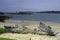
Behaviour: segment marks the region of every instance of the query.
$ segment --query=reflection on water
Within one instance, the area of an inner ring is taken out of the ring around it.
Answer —
[[[60,24],[60,14],[54,14],[50,13],[52,14],[46,13],[35,13],[31,15],[24,15],[12,14],[5,14],[5,15],[13,17],[10,19],[21,20],[27,20],[40,21],[48,21],[55,22],[59,22]]]

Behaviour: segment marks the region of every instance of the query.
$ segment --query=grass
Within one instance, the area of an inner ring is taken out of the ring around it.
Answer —
[[[19,33],[26,34],[30,32],[23,30],[22,30],[18,30],[14,32],[11,33]]]
[[[0,38],[0,40],[16,40],[14,39],[4,38]]]
[[[9,32],[5,29],[3,28],[0,28],[0,34],[1,34]]]
[[[23,30],[19,30],[13,31],[9,31],[3,28],[0,28],[0,34],[7,33],[19,33],[23,34],[34,33],[30,30],[25,30],[27,29]]]

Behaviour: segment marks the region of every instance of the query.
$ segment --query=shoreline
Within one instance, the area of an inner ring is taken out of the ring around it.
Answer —
[[[31,40],[29,39],[34,40],[48,40],[46,39],[51,40],[56,40],[60,39],[60,33],[56,36],[51,36],[43,35],[31,34],[23,34],[11,33],[3,33],[5,34],[1,34],[0,37],[7,38],[9,38],[19,40]],[[39,27],[39,23],[42,22],[48,26],[48,25],[55,29],[56,32],[60,32],[60,26],[59,28],[60,24],[60,23],[49,22],[39,21],[24,21],[24,25],[29,28],[31,28],[29,29],[37,28],[38,25]],[[15,26],[16,23],[19,27],[21,27],[23,23],[22,24],[21,20],[17,21],[19,20],[10,20],[10,22],[7,21],[6,23],[1,23],[0,21],[0,24],[1,28],[3,24],[3,26],[6,25]],[[19,22],[19,23],[18,24],[18,22]]]
[[[43,22],[45,25],[50,26],[56,30],[58,32],[60,32],[60,23],[51,22],[39,21],[32,21],[24,20],[24,23],[23,20],[8,20],[4,23],[2,23],[0,22],[1,27],[2,25],[5,26],[3,25],[10,26],[8,25],[13,26],[18,25],[20,27],[23,25],[31,29],[37,28],[38,27],[40,22]]]

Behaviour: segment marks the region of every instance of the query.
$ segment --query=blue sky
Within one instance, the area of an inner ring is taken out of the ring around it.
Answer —
[[[60,0],[0,0],[0,11],[6,12],[10,12],[23,11],[46,11],[53,10],[60,11]]]

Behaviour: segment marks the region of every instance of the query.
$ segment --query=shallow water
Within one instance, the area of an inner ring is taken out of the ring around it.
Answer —
[[[27,20],[40,21],[45,21],[56,22],[60,23],[60,14],[54,14],[50,13],[52,14],[48,13],[34,13],[31,15],[24,15],[12,14],[5,14],[5,15],[13,17],[9,19],[20,20]]]

